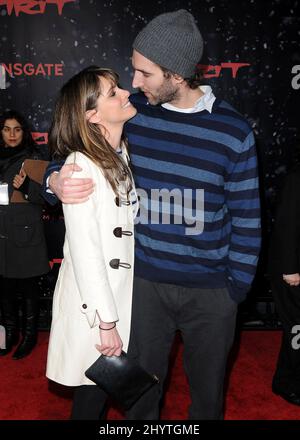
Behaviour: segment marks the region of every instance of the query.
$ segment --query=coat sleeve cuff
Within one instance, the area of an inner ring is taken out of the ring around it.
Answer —
[[[100,324],[100,320],[99,309],[94,306],[88,306],[87,303],[82,303],[80,308],[82,313],[84,313],[91,329],[92,328],[97,326]],[[105,314],[101,313],[101,319],[105,322],[115,322],[119,320],[118,315],[113,313],[107,314]]]

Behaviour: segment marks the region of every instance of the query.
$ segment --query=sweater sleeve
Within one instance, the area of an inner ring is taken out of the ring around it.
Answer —
[[[64,163],[63,161],[57,162],[59,161],[52,161],[48,166],[45,173],[43,180],[42,186],[41,193],[44,198],[50,205],[54,205],[58,203],[60,201],[59,200],[55,194],[54,194],[50,191],[48,183],[50,175],[54,172],[59,172]]]
[[[254,138],[252,131],[250,132],[242,143],[239,152],[235,151],[229,168],[225,185],[225,193],[226,203],[231,219],[231,234],[227,270],[227,284],[231,297],[238,302],[244,300],[253,280],[256,270],[261,240],[260,205],[258,183],[258,174],[257,159]]]

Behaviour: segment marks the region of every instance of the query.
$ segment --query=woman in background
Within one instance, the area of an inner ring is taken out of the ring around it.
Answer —
[[[118,76],[110,69],[92,67],[84,70],[69,80],[62,89],[56,106],[53,123],[49,138],[50,147],[55,159],[77,164],[81,169],[77,177],[92,177],[95,183],[95,190],[88,200],[79,204],[63,204],[63,208],[66,230],[63,261],[60,270],[53,298],[53,311],[47,363],[47,377],[61,384],[75,387],[71,419],[100,419],[107,399],[107,394],[85,376],[85,371],[99,357],[99,352],[107,356],[120,355],[122,348],[127,351],[130,330],[134,251],[133,222],[137,207],[137,199],[129,166],[126,145],[122,135],[124,123],[135,115],[136,111],[129,101],[129,92],[118,88]]]
[[[22,339],[13,355],[13,359],[20,359],[28,355],[37,343],[37,330],[39,311],[38,305],[39,289],[38,282],[39,276],[48,272],[49,268],[47,252],[42,220],[42,208],[44,201],[40,194],[40,185],[28,178],[22,166],[25,159],[41,159],[41,155],[32,138],[28,124],[24,117],[16,111],[12,110],[4,113],[0,117],[0,247],[0,282],[1,286],[0,303],[2,322],[6,331],[6,349],[0,349],[0,356],[8,355],[19,340],[18,303],[17,299],[19,291],[22,295]]]

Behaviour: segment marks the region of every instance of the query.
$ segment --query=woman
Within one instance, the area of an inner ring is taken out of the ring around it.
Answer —
[[[33,141],[29,127],[24,117],[15,111],[9,111],[0,116],[0,178],[1,182],[0,189],[1,193],[0,202],[0,266],[1,286],[0,302],[2,321],[6,330],[6,348],[0,350],[0,357],[9,353],[19,340],[17,294],[22,292],[23,337],[21,341],[13,355],[13,359],[20,359],[28,355],[36,344],[37,340],[39,276],[45,274],[49,269],[47,251],[41,215],[42,211],[43,199],[40,195],[40,185],[30,180],[21,166],[26,158],[40,159],[41,155]]]
[[[120,355],[122,349],[127,350],[130,328],[134,249],[133,222],[137,206],[137,199],[128,162],[126,144],[122,138],[123,124],[137,113],[128,100],[129,92],[119,88],[117,75],[113,71],[92,66],[73,76],[62,89],[56,107],[50,137],[50,146],[55,158],[79,165],[82,170],[78,175],[92,177],[95,183],[95,191],[86,202],[79,204],[67,204],[63,206],[66,229],[64,256],[53,297],[53,313],[47,364],[47,377],[61,384],[75,387],[72,414],[72,419],[98,419],[104,407],[107,395],[84,375],[85,371],[99,357],[99,352],[107,356]]]

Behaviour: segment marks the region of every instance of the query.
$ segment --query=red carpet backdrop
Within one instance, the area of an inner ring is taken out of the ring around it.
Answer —
[[[182,8],[188,9],[196,18],[205,42],[204,55],[199,66],[204,75],[204,83],[210,84],[218,97],[226,99],[247,118],[253,129],[256,137],[260,167],[264,241],[258,271],[251,296],[257,301],[269,292],[265,271],[269,232],[273,218],[275,198],[289,164],[293,161],[294,148],[299,137],[300,77],[300,0],[160,0],[156,2],[143,2],[139,0],[0,0],[0,112],[13,108],[23,112],[32,124],[33,135],[42,148],[46,148],[54,104],[59,90],[68,79],[83,68],[93,64],[112,68],[119,72],[122,86],[131,90],[131,44],[138,31],[155,15]],[[243,332],[233,351],[233,365],[228,378],[225,418],[245,420],[296,420],[300,418],[300,408],[288,404],[271,392],[271,381],[279,348],[280,332]],[[26,359],[15,362],[9,356],[0,360],[0,416],[1,420],[30,419],[60,420],[68,418],[71,404],[70,393],[54,384],[49,384],[45,376],[45,368],[48,333],[40,333],[38,348]],[[173,354],[174,363],[161,416],[166,419],[186,419],[189,402],[189,393],[182,365],[182,346],[177,340]],[[63,220],[58,212],[45,212],[45,222],[51,260],[59,261],[62,255]],[[54,264],[55,271],[43,280],[43,290],[52,293],[58,264]],[[118,419],[123,416],[114,408],[110,408],[109,419]],[[49,308],[46,308],[47,318],[45,328],[49,322]]]
[[[225,420],[300,420],[300,407],[291,405],[272,393],[271,388],[272,377],[275,366],[280,343],[281,331],[244,331],[236,342],[232,352],[231,366],[228,371],[226,397]],[[1,385],[0,390],[0,420],[65,420],[69,418],[72,394],[69,388],[60,386],[47,380],[45,376],[45,368],[48,337],[48,333],[44,332],[39,334],[39,344],[30,356],[18,361],[13,361],[10,356],[1,359],[0,366]],[[162,420],[186,420],[188,407],[190,401],[188,387],[182,364],[182,345],[177,338],[173,348],[171,363],[172,366],[167,385],[167,390],[162,410]],[[118,420],[123,419],[123,415],[115,408],[111,407],[108,413],[108,420]],[[199,365],[199,374],[201,374],[201,365]]]
[[[272,222],[274,199],[288,165],[292,160],[293,150],[299,130],[298,116],[300,89],[300,5],[298,0],[163,0],[156,2],[143,2],[136,0],[112,0],[108,1],[86,0],[0,0],[0,111],[15,108],[23,112],[32,122],[34,135],[41,146],[45,146],[55,100],[59,89],[70,77],[83,68],[93,64],[112,67],[119,72],[123,86],[131,89],[131,44],[138,31],[155,15],[184,7],[190,11],[196,18],[205,42],[204,55],[199,66],[203,70],[206,83],[212,85],[215,94],[231,103],[248,119],[255,132],[259,155],[262,193],[264,240],[258,273],[253,294],[255,298],[266,295],[269,289],[264,276],[268,233]],[[51,258],[60,258],[63,235],[62,220],[50,213],[45,216]]]

